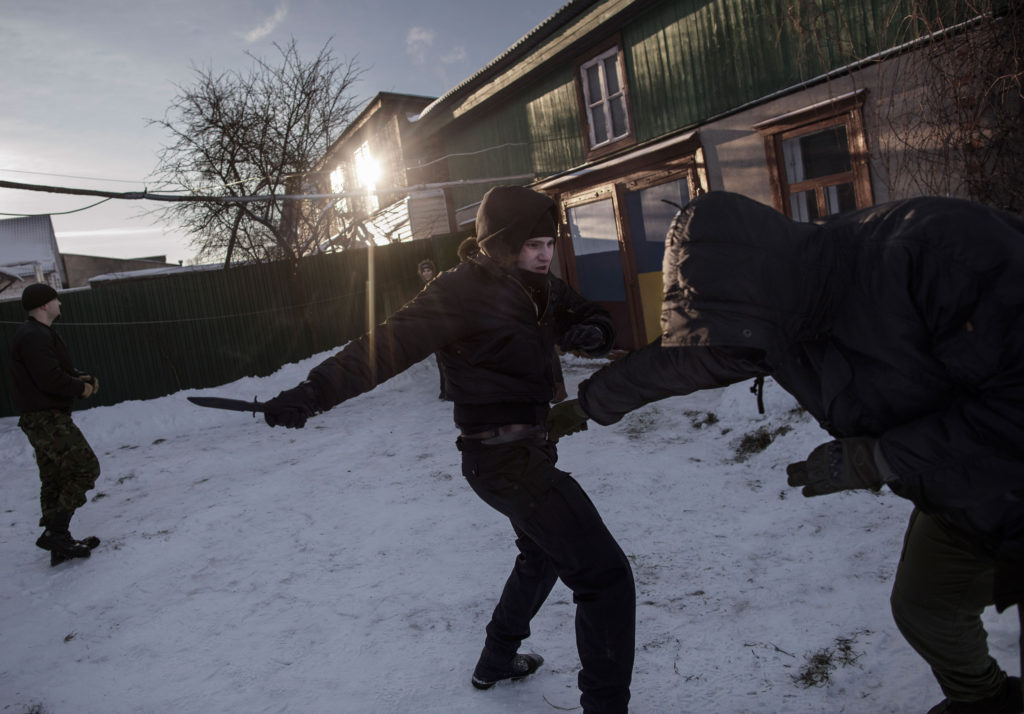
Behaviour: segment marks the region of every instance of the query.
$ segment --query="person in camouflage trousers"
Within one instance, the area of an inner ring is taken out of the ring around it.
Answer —
[[[70,559],[88,557],[100,541],[94,535],[79,541],[70,536],[69,525],[75,511],[86,502],[86,492],[93,488],[100,472],[99,462],[84,436],[71,419],[71,405],[76,397],[87,398],[98,391],[98,379],[74,368],[67,346],[51,326],[60,316],[60,302],[54,289],[45,284],[32,284],[23,291],[22,303],[29,316],[16,332],[12,346],[11,381],[14,404],[20,415],[19,426],[26,435],[35,452],[41,484],[40,494],[41,518],[39,523],[45,530],[36,542],[37,546],[51,552],[51,566]]]

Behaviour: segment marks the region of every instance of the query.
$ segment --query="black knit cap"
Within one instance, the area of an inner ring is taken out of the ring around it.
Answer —
[[[25,311],[29,311],[42,306],[54,299],[58,297],[56,290],[48,285],[40,283],[34,283],[25,288],[22,294],[21,299],[22,305]]]
[[[500,262],[513,264],[524,242],[531,237],[557,237],[556,207],[554,201],[545,194],[519,186],[499,186],[491,189],[485,194],[478,209],[476,220],[477,243],[485,253]]]

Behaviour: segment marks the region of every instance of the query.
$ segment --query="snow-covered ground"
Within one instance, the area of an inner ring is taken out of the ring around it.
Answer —
[[[37,548],[38,481],[30,447],[12,418],[0,419],[2,526],[0,530],[0,713],[66,714],[377,713],[507,714],[579,711],[571,594],[559,583],[539,615],[525,649],[542,653],[547,661],[535,677],[480,693],[469,682],[486,623],[515,555],[510,525],[473,495],[461,476],[449,404],[437,400],[436,366],[431,358],[370,393],[312,420],[303,431],[271,429],[249,415],[193,407],[182,394],[79,412],[75,418],[99,456],[104,472],[71,526],[76,537],[94,534],[104,540],[91,559],[50,567],[47,554]],[[888,492],[805,499],[785,485],[785,468],[827,437],[771,380],[765,388],[767,415],[759,415],[747,384],[652,404],[609,428],[595,426],[560,442],[560,464],[582,483],[633,563],[638,590],[637,651],[631,710],[637,714],[777,712],[923,712],[942,697],[926,666],[906,645],[890,619],[888,597],[910,504]],[[203,394],[265,399],[298,382],[323,354],[260,379],[244,379]],[[1010,672],[1016,669],[1016,614],[987,612],[992,651]],[[565,359],[570,392],[599,362]],[[763,434],[776,437],[761,451],[743,448]]]

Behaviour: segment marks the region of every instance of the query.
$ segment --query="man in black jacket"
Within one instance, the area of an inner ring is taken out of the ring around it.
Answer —
[[[87,398],[98,390],[98,379],[74,368],[69,350],[51,324],[60,317],[60,302],[54,288],[38,283],[27,286],[22,295],[22,304],[29,316],[16,332],[12,343],[11,381],[14,406],[20,415],[19,425],[34,448],[41,482],[40,498],[42,515],[40,523],[45,529],[35,545],[51,552],[51,566],[69,559],[87,557],[100,541],[92,536],[80,541],[70,537],[69,525],[76,509],[86,503],[85,493],[94,487],[100,468],[97,458],[83,435],[71,419],[71,406],[74,398]]]
[[[1024,599],[1024,222],[1018,217],[956,199],[923,198],[898,202],[839,217],[818,225],[793,222],[770,208],[735,194],[720,192],[696,198],[676,217],[668,233],[663,268],[665,289],[660,340],[604,368],[580,385],[578,401],[556,407],[552,417],[564,430],[582,428],[587,417],[606,425],[648,402],[769,375],[800,402],[834,439],[787,468],[789,483],[810,497],[850,489],[880,489],[883,484],[915,504],[891,597],[894,619],[909,643],[927,661],[947,698],[930,712],[1021,713],[1021,679],[1008,677],[989,654],[981,614],[988,604],[1001,609]]]
[[[430,259],[424,259],[419,262],[417,268],[417,273],[424,284],[429,283],[436,276],[437,272],[435,263]],[[436,358],[439,375],[439,399],[444,400],[449,400],[446,392],[444,372],[439,357]]]
[[[576,633],[582,669],[579,675],[582,708],[589,714],[627,711],[634,653],[635,589],[629,562],[577,481],[556,467],[556,447],[546,436],[546,419],[554,388],[552,356],[555,343],[596,356],[610,350],[615,334],[605,310],[585,300],[549,272],[557,226],[552,200],[529,189],[505,186],[489,190],[479,207],[476,225],[481,254],[434,278],[416,297],[374,330],[311,370],[306,381],[267,402],[265,417],[270,426],[302,427],[310,417],[371,389],[436,351],[443,367],[448,396],[453,400],[463,474],[479,498],[510,519],[520,551],[486,631],[485,645],[472,677],[472,685],[485,690],[501,680],[522,678],[534,672],[544,660],[536,654],[518,654],[521,641],[530,635],[529,624],[559,577],[573,592],[577,604]]]

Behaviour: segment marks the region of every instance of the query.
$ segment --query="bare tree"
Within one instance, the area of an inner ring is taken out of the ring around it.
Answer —
[[[870,63],[878,68],[876,95],[865,107],[876,130],[879,160],[875,166],[893,199],[921,195],[948,195],[965,197],[1020,214],[1024,211],[1024,123],[1020,118],[1024,109],[1024,4],[1018,0],[885,0],[882,10],[876,40],[858,30],[858,3],[845,0],[793,0],[778,27],[780,35],[791,29],[798,39],[796,65],[828,72],[847,64]]]
[[[293,195],[318,191],[322,183],[316,174],[317,164],[358,108],[350,90],[363,72],[355,60],[337,61],[326,43],[315,58],[306,63],[300,58],[294,38],[287,46],[274,45],[281,55],[279,66],[247,53],[255,62],[246,75],[232,70],[217,74],[210,68],[194,68],[195,82],[190,87],[178,86],[179,92],[162,119],[148,121],[169,131],[173,141],[161,150],[155,176],[194,195],[232,197]],[[297,258],[330,245],[330,221],[324,213],[333,209],[322,202],[274,199],[264,201],[178,202],[157,210],[189,231],[199,257],[223,259],[229,265],[232,255],[257,262]]]
[[[903,195],[919,193],[966,196],[1001,209],[1024,215],[1024,121],[1020,120],[1024,109],[1024,6],[1015,0],[950,0],[937,6],[932,0],[913,0],[900,20],[906,38],[928,38],[918,51],[904,53],[888,65],[881,77],[886,101],[880,102],[880,124],[889,130],[880,147],[888,160],[890,189]]]

